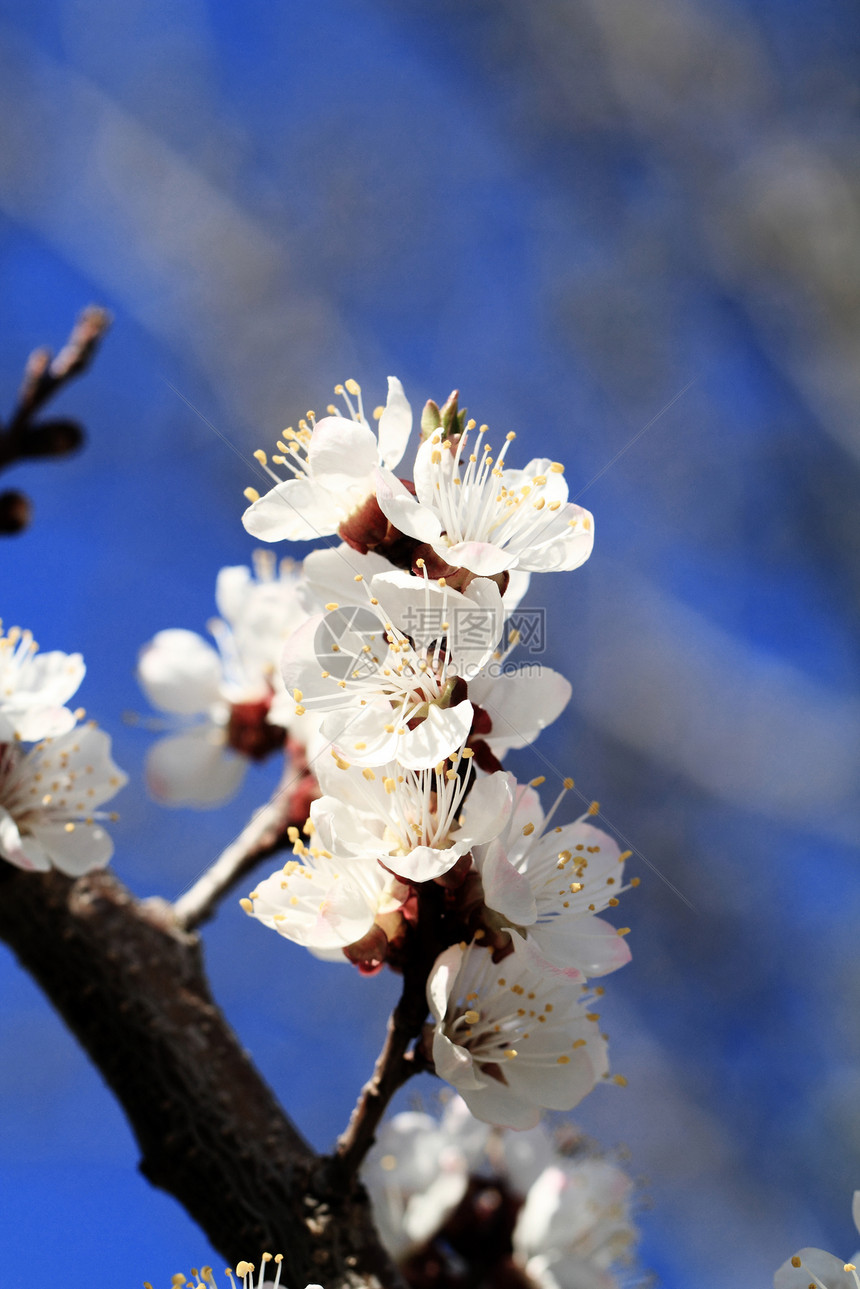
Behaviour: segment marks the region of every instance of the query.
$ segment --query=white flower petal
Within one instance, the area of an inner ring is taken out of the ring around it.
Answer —
[[[313,480],[333,491],[343,485],[350,486],[365,479],[369,481],[368,492],[372,491],[371,477],[378,461],[378,446],[376,437],[368,425],[337,416],[329,416],[316,422],[308,450],[308,460]]]
[[[97,823],[76,822],[71,827],[58,823],[34,824],[32,828],[33,838],[49,857],[54,867],[70,876],[78,876],[94,869],[103,867],[109,862],[114,850],[113,842],[108,833]]]
[[[239,788],[247,769],[247,761],[224,746],[221,731],[208,723],[181,734],[159,740],[149,751],[146,761],[147,786],[154,797],[165,805],[202,808],[226,802]]]
[[[49,859],[40,846],[27,845],[26,839],[22,837],[12,815],[0,806],[0,856],[17,867],[29,871],[47,871],[51,866]]]
[[[137,673],[138,680],[151,704],[162,710],[185,715],[204,713],[219,699],[222,676],[222,666],[218,653],[196,633],[180,629],[160,631],[140,652]]]
[[[389,376],[387,401],[378,425],[379,462],[384,467],[393,471],[402,459],[411,432],[413,419],[412,409],[405,395],[401,382],[395,377]]]
[[[401,532],[422,542],[433,542],[438,539],[441,531],[440,521],[433,511],[419,503],[400,481],[388,470],[378,469],[376,473],[376,493],[379,506],[390,523]]]
[[[415,769],[428,768],[449,756],[464,744],[472,724],[473,706],[467,699],[445,710],[434,704],[430,706],[426,717],[412,730],[408,730],[399,737],[397,745],[397,758],[405,767]]]
[[[229,566],[221,569],[217,575],[215,597],[219,614],[232,625],[239,618],[246,603],[251,588],[254,584],[250,569],[246,566]]]
[[[294,478],[278,484],[248,507],[242,516],[242,522],[247,532],[259,540],[270,542],[285,540],[302,541],[315,539],[336,532],[345,512],[338,504],[336,496],[324,486],[308,478]]]
[[[302,565],[304,582],[315,597],[321,607],[330,602],[342,604],[362,604],[365,600],[364,594],[355,581],[356,575],[361,575],[368,584],[375,575],[394,571],[394,566],[384,557],[373,552],[361,554],[342,542],[339,546],[315,550],[305,557]]]
[[[481,576],[489,577],[504,571],[517,561],[517,554],[490,543],[472,540],[460,542],[449,545],[443,540],[433,542],[433,548],[439,556],[453,566],[467,569]]]
[[[529,663],[520,670],[504,673],[497,677],[482,675],[470,684],[469,692],[473,702],[485,709],[490,715],[493,725],[486,742],[496,751],[522,747],[534,740],[540,731],[555,720],[565,708],[571,696],[572,688],[568,680],[553,669]]]
[[[502,914],[517,926],[530,926],[537,918],[537,907],[528,877],[518,871],[506,856],[503,846],[496,840],[488,848],[480,863],[480,869],[485,901],[488,906]]]
[[[490,841],[501,832],[510,818],[513,807],[513,776],[502,770],[477,779],[471,787],[462,812],[463,822],[456,841],[465,847]]]

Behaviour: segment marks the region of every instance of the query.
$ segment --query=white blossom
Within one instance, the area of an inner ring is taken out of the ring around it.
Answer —
[[[341,949],[361,941],[377,920],[398,912],[410,891],[371,856],[357,857],[351,847],[356,839],[348,811],[335,817],[319,799],[311,804],[311,838],[307,844],[292,830],[294,858],[261,882],[242,905],[246,912],[286,938],[317,952]]]
[[[490,841],[503,827],[514,803],[508,775],[501,773],[476,776],[468,750],[430,769],[412,770],[392,762],[375,770],[348,766],[338,758],[320,758],[317,769],[319,782],[325,794],[316,805],[336,819],[350,820],[353,832],[353,854],[375,856],[400,877],[416,882],[429,881],[446,873],[478,843]]]
[[[590,997],[564,976],[546,979],[524,967],[515,954],[494,965],[491,951],[474,944],[449,947],[438,958],[428,979],[427,998],[435,1022],[433,1057],[437,1074],[453,1084],[477,1118],[499,1125],[524,1128],[537,1124],[541,1108],[568,1110],[578,1103],[608,1070],[605,1040],[598,1029],[596,1015],[585,1011]]]
[[[16,739],[31,742],[65,733],[75,725],[78,716],[65,705],[78,689],[85,674],[85,666],[81,654],[68,654],[58,651],[40,653],[30,631],[14,627],[6,633],[0,632],[0,745]]]
[[[514,433],[508,434],[496,459],[485,437],[489,427],[481,426],[473,443],[470,437],[476,422],[469,422],[463,434],[445,438],[437,431],[419,447],[414,470],[415,497],[388,469],[382,468],[377,473],[377,499],[384,514],[398,530],[422,542],[429,543],[440,558],[452,566],[465,568],[479,575],[490,576],[515,568],[531,571],[556,571],[574,569],[587,560],[593,547],[593,519],[589,511],[569,501],[561,464],[539,457],[520,470],[502,468]]]
[[[362,1167],[362,1179],[370,1194],[375,1221],[384,1245],[395,1259],[402,1259],[433,1236],[460,1202],[468,1187],[469,1161],[455,1133],[427,1113],[402,1112],[383,1125]]]
[[[776,1272],[774,1278],[774,1289],[806,1289],[811,1286],[815,1289],[860,1289],[860,1252],[856,1253],[851,1262],[847,1263],[834,1255],[816,1248],[804,1248],[785,1262]],[[856,1228],[860,1231],[860,1191],[854,1191],[852,1206],[852,1214]]]
[[[52,867],[74,877],[107,864],[113,852],[112,840],[100,823],[106,816],[98,809],[125,785],[127,777],[111,759],[111,740],[105,732],[88,724],[41,742],[26,754],[15,745],[0,745],[0,856],[24,870],[46,871]]]
[[[352,380],[334,390],[344,401],[348,415],[344,417],[333,404],[327,409],[330,414],[318,421],[311,412],[306,420],[299,421],[299,430],[287,429],[271,461],[290,474],[285,481],[269,466],[265,452],[259,451],[254,455],[276,484],[261,498],[253,488],[245,491],[252,503],[242,516],[245,528],[253,537],[269,542],[284,540],[307,540],[336,533],[341,524],[375,492],[375,472],[379,464],[392,471],[403,457],[412,426],[412,411],[398,379],[389,376],[387,403],[380,413],[377,434],[370,428],[364,413],[360,387]]]
[[[597,1158],[559,1159],[542,1171],[529,1189],[512,1234],[515,1257],[531,1281],[543,1289],[615,1289],[617,1282],[610,1268],[624,1256],[635,1238],[629,1212],[632,1183],[623,1170],[606,1160]]]
[[[216,601],[221,616],[208,623],[217,648],[194,632],[178,628],[160,631],[140,652],[137,677],[151,704],[174,718],[179,730],[153,744],[146,762],[147,783],[155,798],[169,805],[211,806],[225,801],[237,791],[246,772],[249,757],[262,756],[284,741],[278,730],[288,727],[299,741],[313,743],[318,723],[311,718],[303,722],[297,719],[282,683],[278,663],[286,639],[307,617],[299,571],[290,560],[277,565],[269,552],[255,552],[254,572],[243,565],[221,569],[216,582]]]
[[[350,764],[374,767],[393,760],[410,769],[425,769],[440,762],[466,743],[475,711],[470,700],[458,696],[464,675],[472,675],[490,659],[502,628],[504,612],[498,587],[487,579],[476,579],[466,596],[446,586],[403,572],[374,575],[369,584],[369,597],[364,605],[329,604],[327,614],[310,619],[287,643],[282,662],[284,682],[295,698],[298,715],[309,709],[331,713],[320,723],[321,736],[332,741],[339,755]],[[457,612],[463,636],[444,634]],[[476,635],[467,634],[468,614],[476,614]]]
[[[595,915],[618,902],[627,852],[622,854],[614,839],[591,823],[594,806],[572,825],[549,827],[564,791],[545,819],[538,795],[531,786],[520,786],[516,793],[516,804],[504,833],[486,845],[475,848],[474,857],[482,877],[485,903],[502,915],[503,923],[510,929],[515,953],[534,971],[560,970],[576,978],[603,976],[621,967],[631,959],[627,943],[615,927]],[[565,791],[573,787],[573,780],[566,780]]]

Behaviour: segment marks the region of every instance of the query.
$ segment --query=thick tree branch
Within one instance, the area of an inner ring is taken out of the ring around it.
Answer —
[[[310,803],[318,793],[316,781],[308,766],[303,748],[299,744],[288,743],[288,753],[280,782],[271,800],[254,814],[239,836],[226,848],[215,862],[173,906],[174,915],[179,926],[187,930],[199,927],[212,917],[224,896],[263,859],[275,853],[288,843],[288,829],[293,826],[301,830],[307,819]]]
[[[213,1001],[204,973],[199,939],[178,927],[169,906],[160,901],[138,902],[111,873],[99,872],[74,880],[56,872],[32,875],[0,863],[0,933],[76,1035],[123,1106],[140,1146],[142,1174],[177,1198],[228,1262],[255,1257],[264,1249],[285,1254],[286,1283],[299,1287],[316,1280],[330,1289],[400,1286],[401,1282],[376,1237],[363,1190],[322,1174],[317,1157],[286,1117]]]

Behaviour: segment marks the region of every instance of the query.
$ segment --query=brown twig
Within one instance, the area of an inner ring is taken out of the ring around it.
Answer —
[[[111,322],[110,313],[98,306],[88,306],[80,314],[65,345],[56,356],[52,357],[50,350],[43,348],[33,351],[27,362],[17,404],[4,437],[20,444],[35,414],[68,382],[85,371],[90,364]]]
[[[442,889],[431,882],[419,887],[417,922],[413,928],[405,962],[402,995],[390,1018],[385,1042],[370,1079],[363,1087],[346,1129],[339,1139],[335,1154],[329,1162],[330,1175],[339,1186],[347,1185],[354,1178],[374,1140],[378,1126],[392,1096],[412,1075],[427,1067],[419,1052],[407,1050],[421,1035],[427,1015],[426,985],[431,968],[443,945],[438,938],[441,924],[440,915],[443,898]]]
[[[316,781],[308,766],[304,750],[300,745],[290,742],[281,780],[270,802],[257,811],[237,838],[227,846],[210,868],[174,903],[173,910],[178,925],[187,931],[199,927],[213,916],[220,902],[260,861],[285,847],[290,827],[302,828],[306,821],[310,804],[318,792]]]
[[[54,418],[35,425],[34,416],[66,383],[86,370],[111,322],[107,310],[91,305],[81,313],[65,345],[55,358],[48,349],[34,350],[27,362],[17,402],[7,427],[0,426],[0,470],[26,459],[63,456],[79,447],[83,440],[83,432],[79,424],[71,420]],[[17,534],[28,526],[31,514],[31,504],[27,495],[15,488],[0,493],[0,535]]]
[[[377,1240],[363,1189],[327,1181],[324,1195],[317,1183],[320,1161],[285,1115],[214,1002],[206,980],[198,937],[177,927],[169,905],[159,901],[138,902],[111,873],[99,872],[74,880],[54,871],[43,874],[24,873],[0,862],[0,932],[85,1048],[126,1112],[141,1149],[141,1171],[154,1184],[174,1194],[228,1262],[255,1257],[264,1249],[285,1254],[285,1283],[301,1286],[318,1280],[330,1289],[397,1289],[402,1282]]]

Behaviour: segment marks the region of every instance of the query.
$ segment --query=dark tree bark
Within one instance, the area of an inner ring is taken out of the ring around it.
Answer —
[[[263,1250],[285,1255],[285,1284],[295,1289],[315,1280],[330,1289],[401,1285],[401,1279],[377,1239],[363,1188],[345,1178],[340,1186],[288,1119],[214,1003],[205,975],[199,937],[178,927],[170,905],[160,901],[138,902],[112,874],[102,871],[73,880],[60,873],[32,874],[0,864],[0,933],[84,1047],[125,1110],[141,1150],[141,1171],[151,1182],[175,1196],[231,1265],[243,1257],[255,1262]]]

